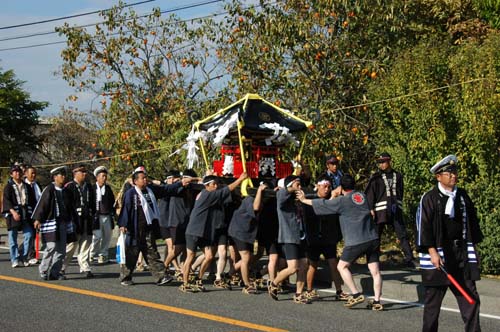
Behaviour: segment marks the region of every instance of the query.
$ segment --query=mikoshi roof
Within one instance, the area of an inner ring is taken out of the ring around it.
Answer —
[[[294,115],[289,111],[279,107],[268,101],[256,94],[247,94],[242,98],[229,106],[206,118],[195,122],[194,125],[198,130],[208,131],[212,128],[217,128],[230,121],[237,113],[239,121],[243,122],[242,130],[245,132],[267,134],[272,134],[274,130],[271,125],[276,124],[282,127],[287,127],[290,133],[295,133],[305,131],[312,125],[312,122],[304,120]],[[233,131],[237,128],[232,128]]]

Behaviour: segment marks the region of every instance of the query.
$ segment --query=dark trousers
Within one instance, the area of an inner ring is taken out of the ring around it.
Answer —
[[[148,263],[149,269],[156,282],[157,281],[161,280],[164,276],[165,267],[156,246],[156,238],[152,230],[146,230],[148,231],[141,232],[136,244],[125,247],[126,260],[126,264],[121,266],[120,281],[132,280],[132,274],[136,266],[139,255],[141,252]]]
[[[382,223],[378,224],[378,229],[379,239],[381,240],[386,224],[388,226],[392,226],[400,243],[401,248],[405,257],[405,262],[409,262],[409,261],[413,260],[413,252],[410,246],[409,241],[407,235],[406,228],[402,220],[394,220],[393,222],[387,223]]]
[[[470,305],[466,300],[454,286],[449,286],[454,295],[457,301],[461,315],[465,325],[465,332],[481,332],[479,319],[480,299],[476,287],[475,281],[465,280],[467,281],[457,280],[469,295],[476,301],[474,305]],[[431,332],[438,331],[438,328],[440,309],[442,302],[448,288],[448,286],[431,287],[427,286],[425,289],[423,324],[422,332]]]

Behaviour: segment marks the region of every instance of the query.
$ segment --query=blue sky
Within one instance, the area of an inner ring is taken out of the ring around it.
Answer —
[[[63,106],[75,107],[82,111],[90,109],[91,103],[95,96],[90,94],[79,94],[78,103],[70,102],[65,99],[74,92],[61,77],[54,74],[62,63],[60,53],[65,45],[64,43],[53,45],[13,50],[4,50],[10,48],[63,41],[64,39],[54,34],[14,40],[1,41],[1,39],[27,35],[35,33],[54,31],[54,27],[62,25],[65,21],[57,21],[48,23],[9,29],[0,29],[0,68],[4,71],[13,69],[17,78],[25,82],[24,89],[30,93],[32,101],[47,101],[51,104],[46,110],[42,112],[40,116],[49,116],[57,114]],[[0,18],[0,27],[22,24],[105,9],[117,4],[119,0],[3,0],[1,5]],[[137,13],[149,13],[153,7],[159,7],[163,10],[171,9],[187,5],[205,2],[205,0],[158,0],[133,7]],[[187,10],[178,11],[177,15],[183,18],[202,16],[211,13],[220,12],[223,7],[223,3],[216,3]],[[71,25],[79,25],[100,22],[100,17],[96,14],[66,20]],[[125,3],[130,4],[140,2],[140,0],[126,0]],[[97,107],[94,102],[93,109]]]

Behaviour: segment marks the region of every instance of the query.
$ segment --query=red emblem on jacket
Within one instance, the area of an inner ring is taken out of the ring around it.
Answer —
[[[365,200],[364,196],[362,194],[358,193],[354,193],[351,197],[352,200],[355,204],[360,205],[364,204]]]

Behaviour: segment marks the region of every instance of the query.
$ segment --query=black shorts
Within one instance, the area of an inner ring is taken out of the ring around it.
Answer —
[[[368,263],[379,262],[380,248],[380,241],[377,239],[366,242],[357,245],[344,247],[343,252],[340,258],[343,261],[350,263],[352,263],[360,257],[366,254],[366,259]]]
[[[170,236],[174,245],[186,245],[185,228],[183,227],[170,227],[168,228],[169,230]]]
[[[160,230],[161,238],[164,239],[171,238],[170,228],[162,227],[160,225]]]
[[[307,251],[307,258],[312,261],[316,262],[320,260],[320,256],[322,253],[325,259],[329,259],[336,258],[337,256],[337,250],[336,245],[332,244],[330,245],[318,245],[308,246]]]
[[[199,247],[203,251],[205,247],[210,246],[210,241],[206,239],[199,237],[185,234],[186,242],[186,248],[194,252],[196,252]]]
[[[281,244],[283,253],[286,260],[292,260],[301,259],[306,257],[306,247],[304,243],[302,242],[301,244],[297,244],[287,243]]]
[[[228,241],[227,230],[226,228],[221,228],[223,229],[216,229],[215,231],[214,238],[211,244],[213,246],[223,245],[227,245]]]
[[[283,253],[281,244],[279,244],[276,242],[270,242],[260,243],[259,241],[259,245],[263,246],[266,250],[267,255],[277,254],[278,255],[281,257],[283,257]]]
[[[245,242],[234,238],[231,239],[234,241],[235,246],[238,251],[249,251],[252,253],[253,253],[253,249],[254,247],[252,243]]]

